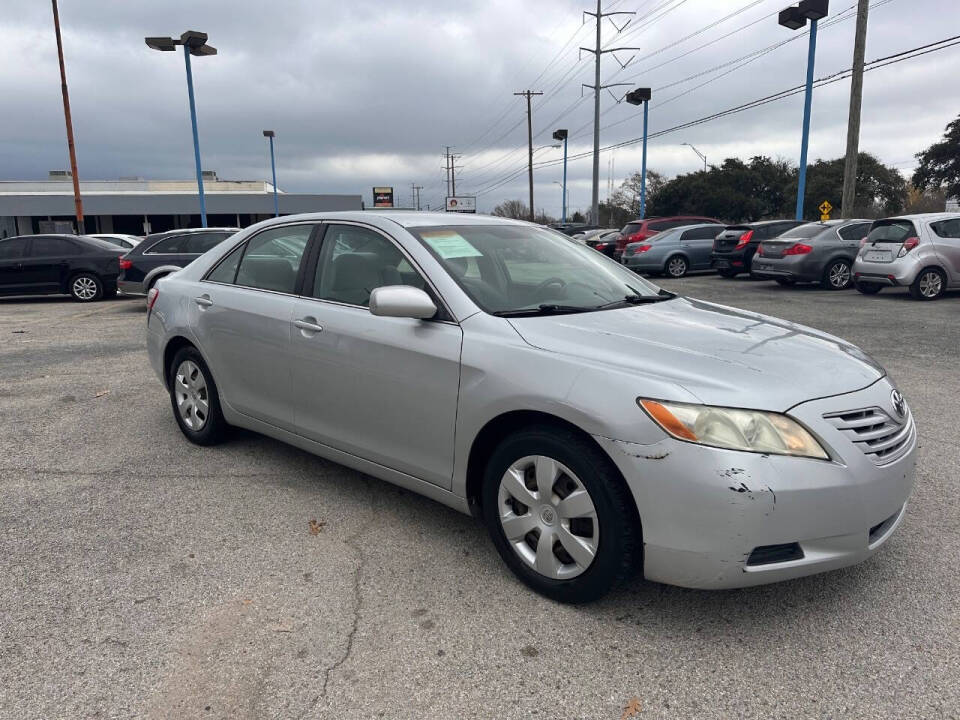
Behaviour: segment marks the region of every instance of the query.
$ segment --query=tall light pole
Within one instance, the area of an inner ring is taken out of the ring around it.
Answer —
[[[78,225],[77,232],[81,234],[85,233],[82,200],[80,193],[79,182],[71,115],[61,35],[57,0],[52,0],[52,8],[57,46],[66,129],[75,203],[75,213]]]
[[[275,213],[275,217],[279,217],[279,211],[278,194],[275,163],[274,142],[275,132],[272,130],[263,130],[263,136],[269,138],[270,155],[272,172]]]
[[[792,30],[796,30],[806,25],[808,19],[811,23],[809,39],[801,149],[796,210],[796,217],[798,221],[803,219],[803,212],[806,176],[810,118],[812,99],[813,80],[818,20],[826,16],[828,12],[828,0],[802,0],[799,5],[786,8],[779,13],[778,20],[779,24]]]
[[[640,220],[645,217],[646,194],[646,172],[647,150],[648,124],[648,107],[651,96],[651,88],[636,88],[626,94],[625,98],[628,103],[635,105],[643,104],[644,113],[642,152],[641,181],[641,194],[639,216]]]
[[[563,142],[563,164],[562,201],[562,215],[561,222],[566,223],[567,205],[567,191],[566,187],[567,181],[567,153],[568,129],[558,129],[552,135],[553,139]]]
[[[704,172],[707,172],[707,159],[706,155],[700,152],[696,147],[689,143],[685,142],[681,144],[689,147],[700,157],[704,164]]]
[[[565,184],[557,181],[553,181],[553,184],[556,184],[562,188],[562,206],[563,206],[561,222],[565,224],[566,210],[567,205],[568,193]]]
[[[217,54],[217,50],[206,43],[209,36],[205,33],[194,31],[187,31],[182,34],[179,39],[168,37],[146,37],[145,42],[151,49],[162,51],[175,51],[177,45],[183,45],[184,53],[195,158],[202,227],[207,227],[207,220],[198,134],[190,55],[207,56]]]

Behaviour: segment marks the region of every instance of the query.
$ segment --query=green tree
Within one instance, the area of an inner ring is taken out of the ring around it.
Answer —
[[[851,212],[843,212],[848,217],[874,217],[891,215],[901,212],[907,199],[906,181],[895,168],[883,165],[876,157],[868,153],[859,153],[855,205]],[[818,160],[808,167],[804,203],[804,217],[809,220],[815,220],[820,218],[819,205],[825,200],[829,201],[839,214],[843,184],[844,157],[831,160]],[[796,191],[796,181],[791,187],[794,195]]]
[[[960,197],[960,116],[946,126],[943,139],[915,156],[919,162],[912,178],[912,184],[920,190],[942,188],[948,197]]]
[[[583,213],[579,209],[572,214],[569,221],[576,223],[585,223],[586,219]]]

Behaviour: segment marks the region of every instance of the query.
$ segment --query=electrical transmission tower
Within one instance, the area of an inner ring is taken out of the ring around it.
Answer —
[[[424,188],[412,182],[411,186],[412,194],[412,200],[413,206],[418,212],[421,209],[420,204],[420,191]]]
[[[636,47],[626,47],[602,48],[601,43],[602,38],[601,27],[603,18],[608,18],[617,15],[636,15],[631,11],[602,12],[602,0],[597,0],[596,7],[596,12],[584,11],[584,14],[595,18],[596,26],[596,43],[595,48],[580,47],[580,51],[595,54],[595,81],[592,85],[584,83],[583,87],[594,89],[594,132],[592,197],[591,222],[599,224],[599,155],[600,141],[599,136],[600,94],[603,89],[620,85],[630,85],[630,83],[617,83],[606,85],[601,85],[601,58],[603,54],[629,50],[641,50]],[[628,25],[630,21],[620,27],[610,20],[618,34]],[[622,63],[617,59],[622,68],[631,62]],[[614,95],[615,100],[621,101]]]

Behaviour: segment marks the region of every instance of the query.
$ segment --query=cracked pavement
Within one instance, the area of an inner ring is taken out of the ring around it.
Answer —
[[[636,697],[642,718],[957,717],[960,706],[960,544],[960,463],[956,403],[960,338],[957,294],[935,303],[920,303],[888,290],[875,297],[706,276],[662,282],[667,289],[808,324],[856,342],[888,368],[910,402],[922,436],[916,487],[903,525],[877,556],[853,568],[776,585],[725,592],[690,591],[634,580],[593,606],[565,607],[537,597],[508,575],[478,522],[433,502],[261,436],[243,432],[218,448],[197,448],[183,440],[145,355],[143,299],[120,299],[84,306],[59,298],[0,300],[0,718],[618,718]]]

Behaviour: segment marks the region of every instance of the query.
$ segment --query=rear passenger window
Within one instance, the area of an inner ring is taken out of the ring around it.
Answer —
[[[212,270],[205,279],[215,282],[230,284],[234,283],[236,278],[237,268],[246,244],[240,244],[242,245],[235,249]]]
[[[714,239],[719,232],[719,228],[716,226],[711,227],[695,228],[684,232],[683,239]]]
[[[845,240],[858,241],[865,237],[868,233],[870,228],[870,223],[861,223],[843,227],[838,230],[840,237]]]
[[[187,235],[174,235],[161,240],[148,249],[145,254],[183,254],[186,252],[185,248]]]
[[[424,290],[425,282],[392,242],[378,233],[362,227],[343,225],[330,225],[326,231],[313,285],[313,296],[320,299],[367,307],[372,290],[379,287],[397,285],[410,285]],[[470,272],[471,268],[465,266],[464,272]]]
[[[185,236],[186,239],[183,252],[187,254],[202,254],[215,247],[221,242],[226,239],[230,235],[220,232],[214,233],[198,233]]]
[[[945,238],[960,238],[960,218],[954,218],[935,222],[930,224],[931,229],[940,237]]]
[[[14,259],[24,257],[26,246],[26,238],[15,238],[0,242],[0,259]]]
[[[296,280],[307,244],[314,227],[313,225],[295,225],[266,230],[256,235],[248,241],[237,271],[236,285],[291,294],[296,291]]]
[[[30,257],[61,257],[73,255],[78,253],[77,247],[71,242],[62,238],[44,237],[35,237],[32,241],[30,253]]]

